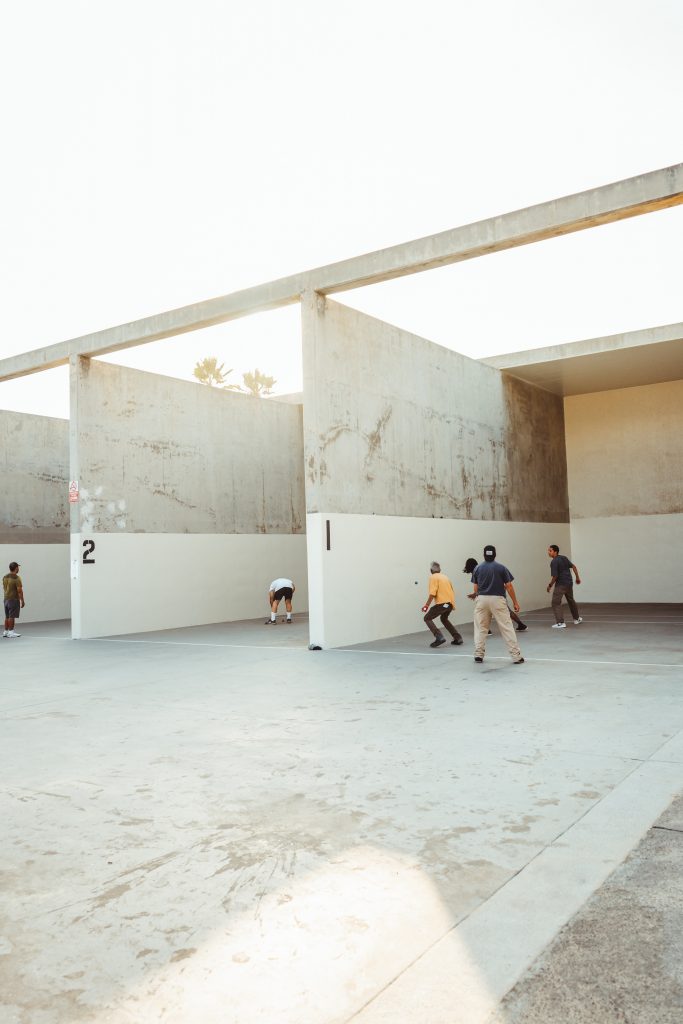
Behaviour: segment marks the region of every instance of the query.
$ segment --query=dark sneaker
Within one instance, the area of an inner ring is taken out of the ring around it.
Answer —
[[[523,657],[512,663],[515,665],[523,664],[525,661],[525,660]]]
[[[483,658],[481,657],[476,657],[475,655],[474,659],[475,663],[483,663]]]
[[[267,619],[264,624],[267,625],[273,625],[277,624],[275,620]]]
[[[441,636],[435,639],[429,646],[432,648],[436,648],[446,643],[445,637]]]
[[[529,627],[525,624],[521,624],[516,627],[518,632],[519,631],[526,631]]]
[[[463,644],[464,642],[462,638],[458,639],[454,639],[451,641],[451,645],[458,646]]]

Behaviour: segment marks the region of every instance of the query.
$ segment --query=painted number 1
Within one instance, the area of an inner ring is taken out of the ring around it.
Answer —
[[[91,556],[95,549],[95,542],[92,540],[84,540],[83,543],[84,551],[82,560],[83,564],[95,564],[95,559],[88,556]]]

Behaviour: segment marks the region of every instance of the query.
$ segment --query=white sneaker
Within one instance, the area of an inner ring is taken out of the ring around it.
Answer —
[[[3,632],[3,637],[7,637],[9,631],[5,630]]]
[[[5,635],[9,638],[21,637],[21,634],[13,630],[9,630],[11,631],[7,631]]]
[[[582,617],[578,617],[580,618],[573,620],[575,625],[582,623]]]
[[[561,629],[566,628],[566,623],[562,622],[561,623],[557,623],[553,624],[551,628],[557,629]]]

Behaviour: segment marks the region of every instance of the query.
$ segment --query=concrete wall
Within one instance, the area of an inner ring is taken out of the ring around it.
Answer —
[[[80,502],[73,507],[71,569],[74,636],[106,635],[248,618],[266,613],[268,583],[278,575],[291,575],[297,586],[296,610],[306,610],[302,413],[301,407],[254,398],[93,361],[76,360],[72,370],[72,477],[79,480]],[[86,541],[95,542],[94,562],[83,562]]]
[[[0,544],[67,544],[69,539],[68,490],[69,470],[69,423],[65,420],[5,411],[0,411],[0,528]]]
[[[318,299],[304,304],[304,433],[307,513],[320,511],[512,521],[568,521],[568,512],[562,399],[522,382],[507,380],[495,369],[329,300]]]
[[[457,581],[466,556],[480,557],[485,543],[496,543],[502,557],[524,581],[523,600],[526,608],[547,605],[547,544],[554,540],[569,547],[568,509],[562,400],[530,385],[506,379],[494,369],[329,300],[314,297],[304,304],[304,437],[309,545],[309,577],[312,640],[324,647],[366,641],[422,628],[419,610],[426,594],[428,562],[437,557]],[[331,549],[327,551],[326,520],[335,533]],[[457,613],[471,619],[470,603]]]
[[[26,594],[26,606],[21,615],[22,623],[70,618],[68,478],[69,470],[69,423],[65,420],[0,410],[0,575],[5,575],[10,561],[19,561]]]
[[[565,399],[566,438],[573,556],[582,573],[581,597],[585,600],[628,602],[683,602],[683,577],[674,567],[683,547],[683,458],[681,454],[683,430],[683,381],[678,381],[570,397]]]
[[[99,362],[80,360],[77,401],[81,529],[95,532],[295,534],[305,532],[301,407],[269,401]]]

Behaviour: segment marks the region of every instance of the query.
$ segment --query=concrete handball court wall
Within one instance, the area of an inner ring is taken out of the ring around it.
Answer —
[[[1,411],[0,424],[0,575],[7,573],[9,561],[17,561],[25,588],[26,606],[21,615],[21,621],[30,622],[70,618],[68,480],[69,458],[69,424],[66,420]]]
[[[522,382],[505,380],[501,372],[329,300],[314,297],[303,306],[304,354],[304,421],[311,639],[325,647],[365,641],[417,630],[423,626],[419,610],[426,593],[429,562],[436,557],[453,577],[459,598],[455,621],[471,621],[471,604],[461,597],[468,588],[460,569],[469,555],[480,556],[485,543],[494,543],[519,580],[519,599],[526,608],[547,604],[547,544],[553,541],[569,549],[569,525],[562,399]]]
[[[307,610],[306,557],[301,408],[92,361],[78,360],[72,371],[72,479],[79,479],[80,501],[72,507],[72,584],[75,636],[93,636],[241,619],[266,614],[268,583],[278,575],[292,576],[297,586],[296,610]]]
[[[565,410],[572,546],[573,556],[582,573],[581,598],[602,602],[683,602],[683,579],[678,564],[683,546],[683,381],[677,381],[565,398]]]

